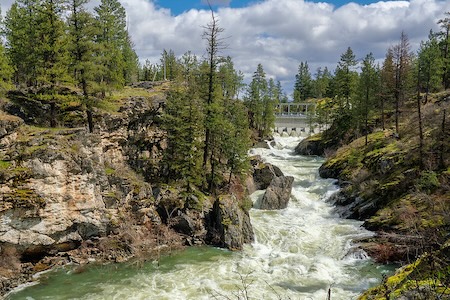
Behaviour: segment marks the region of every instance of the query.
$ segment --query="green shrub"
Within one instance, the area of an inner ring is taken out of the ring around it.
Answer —
[[[432,171],[424,171],[419,178],[417,183],[416,186],[419,190],[425,193],[429,194],[436,190],[440,185],[440,183],[438,177],[436,173]]]

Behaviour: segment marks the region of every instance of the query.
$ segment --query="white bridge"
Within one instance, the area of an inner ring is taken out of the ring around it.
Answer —
[[[280,134],[284,133],[288,135],[305,136],[322,131],[321,129],[315,121],[315,103],[281,103],[277,105],[275,115],[276,115],[274,132],[276,132]]]

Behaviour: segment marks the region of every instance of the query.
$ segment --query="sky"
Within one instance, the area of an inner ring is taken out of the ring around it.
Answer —
[[[444,12],[450,12],[450,1],[444,0],[375,1],[361,1],[351,2],[340,0],[317,1],[291,0],[210,0],[219,23],[224,30],[222,35],[228,46],[220,55],[232,57],[235,67],[244,73],[246,82],[250,82],[252,74],[260,62],[263,66],[268,78],[281,81],[284,91],[291,94],[299,63],[307,61],[313,76],[318,67],[327,67],[333,71],[341,56],[350,46],[359,61],[372,52],[377,61],[382,62],[388,48],[398,43],[402,30],[407,34],[413,51],[417,52],[421,41],[426,40],[430,30],[438,31],[437,20],[444,18]],[[205,0],[119,0],[127,11],[129,30],[141,63],[147,59],[154,63],[159,63],[163,49],[172,49],[178,57],[189,50],[200,57],[205,55],[206,41],[202,40],[203,27],[211,21],[211,14]],[[14,0],[0,0],[3,15]],[[97,6],[100,0],[91,0],[90,7]]]

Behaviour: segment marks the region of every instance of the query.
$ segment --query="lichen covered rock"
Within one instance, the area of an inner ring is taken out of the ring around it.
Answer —
[[[240,250],[245,243],[251,243],[254,239],[253,229],[250,222],[250,218],[247,210],[242,208],[236,197],[232,195],[225,195],[219,197],[214,203],[213,209],[210,214],[210,240],[216,245],[234,250]]]
[[[269,210],[283,209],[287,207],[291,194],[292,189],[292,185],[294,178],[291,176],[280,176],[273,178],[270,184],[267,188],[264,194],[259,208]]]

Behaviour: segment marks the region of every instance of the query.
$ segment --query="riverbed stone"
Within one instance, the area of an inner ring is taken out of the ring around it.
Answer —
[[[284,175],[280,169],[276,166],[273,165],[269,163],[260,162],[254,166],[253,177],[256,190],[262,190],[267,188],[270,184],[273,178],[276,177],[282,176]]]
[[[269,186],[266,190],[261,201],[260,209],[273,210],[279,209],[283,209],[287,207],[291,195],[293,180],[295,179],[291,176],[280,176],[278,177],[274,177],[271,182]]]
[[[247,211],[241,207],[239,202],[234,195],[225,195],[218,197],[214,204],[213,209],[210,216],[212,229],[210,229],[210,234],[214,235],[210,238],[216,245],[233,250],[241,250],[244,244],[253,242],[254,238],[253,228],[250,221],[250,217]]]

